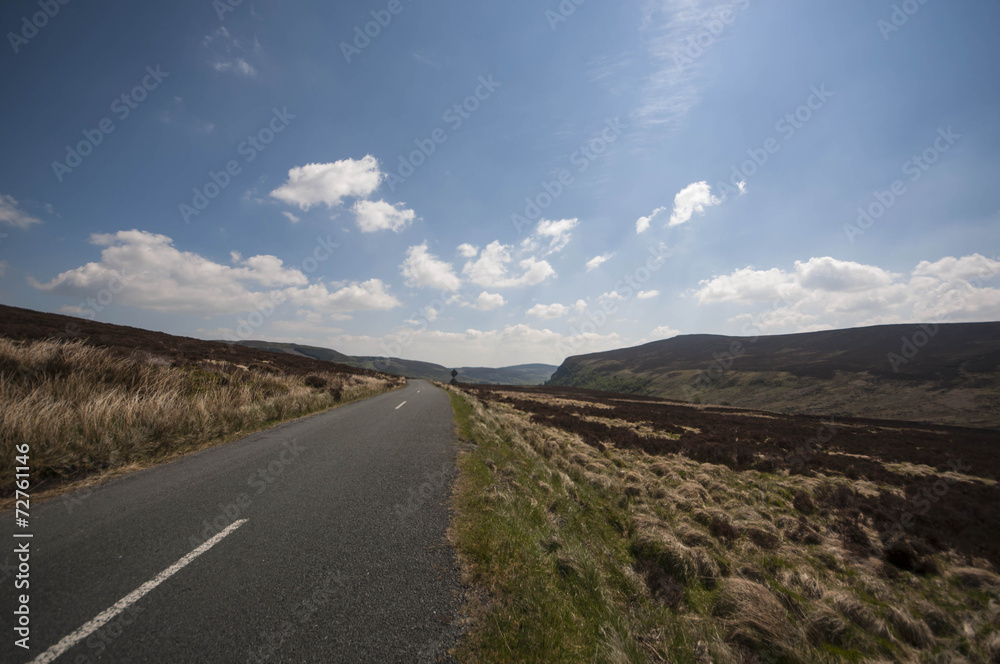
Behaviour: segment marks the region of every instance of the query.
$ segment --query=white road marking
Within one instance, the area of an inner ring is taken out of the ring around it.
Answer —
[[[189,553],[151,580],[145,583],[121,599],[111,607],[63,639],[30,662],[30,664],[46,664],[53,661],[79,642],[85,639],[144,596],[245,523],[247,518],[235,522]]]
[[[408,402],[404,401],[396,407],[395,410],[397,410],[407,403]]]

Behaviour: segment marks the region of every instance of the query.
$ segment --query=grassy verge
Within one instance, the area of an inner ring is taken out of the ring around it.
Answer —
[[[486,404],[465,393],[451,389],[456,418],[464,436],[474,444],[460,456],[453,537],[471,583],[482,589],[488,599],[472,607],[472,626],[455,655],[463,662],[674,662],[678,663],[971,662],[1000,662],[1000,578],[983,562],[942,554],[933,557],[933,573],[916,574],[844,549],[828,515],[811,510],[809,495],[840,490],[837,480],[731,469],[673,454],[652,456],[639,451],[584,444],[577,435],[531,422],[525,414],[503,404]],[[857,542],[875,536],[858,523]],[[850,491],[879,491],[879,487],[858,485]]]
[[[218,443],[285,421],[388,391],[402,382],[387,378],[319,372],[305,376],[257,371],[217,362],[179,368],[148,355],[123,358],[102,349],[75,342],[39,341],[26,343],[0,338],[0,497],[7,499],[13,491],[14,449],[28,444],[34,498],[74,481],[145,466]]]

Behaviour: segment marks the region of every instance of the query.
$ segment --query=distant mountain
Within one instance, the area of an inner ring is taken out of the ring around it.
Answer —
[[[734,337],[715,335],[687,335],[634,347],[567,358],[547,384],[580,387],[663,397],[671,399],[795,413],[849,415],[1000,427],[1000,322],[929,325],[892,325],[776,336]]]
[[[330,349],[297,344],[250,340],[237,343],[258,349],[304,356],[346,364],[360,368],[376,370],[392,374],[444,382],[450,382],[452,368],[432,363],[410,360],[369,356],[349,356]],[[557,369],[555,365],[537,364],[526,364],[500,368],[468,367],[458,367],[458,381],[463,383],[517,385],[543,385]]]

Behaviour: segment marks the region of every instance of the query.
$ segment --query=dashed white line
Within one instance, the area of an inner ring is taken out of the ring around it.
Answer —
[[[175,574],[213,546],[245,523],[248,519],[242,519],[235,522],[189,553],[151,580],[145,583],[121,599],[111,607],[63,639],[30,662],[30,664],[46,664],[53,661],[75,645],[89,636],[166,580]]]
[[[397,410],[407,403],[408,402],[404,401],[396,407],[395,410]]]

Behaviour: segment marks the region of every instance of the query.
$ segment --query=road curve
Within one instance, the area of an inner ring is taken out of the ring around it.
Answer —
[[[423,381],[412,381],[403,389],[284,425],[80,492],[35,506],[31,513],[30,652],[13,646],[13,512],[1,513],[0,533],[8,543],[0,552],[5,610],[0,617],[0,662],[437,662],[459,636],[455,620],[460,603],[460,583],[453,553],[443,540],[449,519],[447,501],[454,472],[453,418],[447,394]]]

